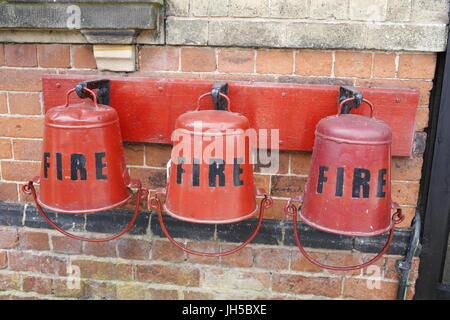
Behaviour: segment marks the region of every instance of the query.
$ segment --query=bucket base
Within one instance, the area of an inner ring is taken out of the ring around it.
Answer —
[[[42,202],[38,196],[37,201],[38,202],[40,206],[48,210],[54,211],[59,213],[70,214],[83,214],[94,213],[102,211],[104,211],[116,208],[125,204],[126,203],[130,200],[132,196],[131,195],[119,202],[112,205],[100,208],[83,210],[66,210],[50,206]]]
[[[381,235],[387,232],[392,228],[393,224],[392,219],[390,219],[390,224],[384,229],[378,230],[371,232],[344,231],[324,227],[312,222],[304,217],[301,213],[301,211],[299,212],[300,220],[312,227],[322,231],[340,235],[353,236],[363,237],[368,236],[376,236]]]
[[[256,209],[249,214],[236,218],[225,220],[202,220],[190,218],[187,218],[183,216],[178,215],[169,210],[165,204],[164,204],[163,208],[166,213],[171,216],[177,219],[193,223],[208,224],[224,224],[237,222],[245,220],[252,217],[258,210],[259,206],[260,205],[256,204]]]

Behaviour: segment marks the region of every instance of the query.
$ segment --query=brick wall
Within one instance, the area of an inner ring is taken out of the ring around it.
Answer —
[[[30,199],[20,192],[20,184],[38,174],[43,125],[41,79],[42,74],[113,74],[96,70],[96,64],[90,45],[24,44],[5,44],[0,44],[0,200],[4,202],[0,210],[0,268],[0,298],[10,299],[27,298],[49,299],[54,298],[102,298],[117,299],[134,298],[157,299],[254,299],[259,298],[282,299],[328,298],[395,299],[398,277],[394,265],[399,256],[388,255],[376,264],[381,268],[350,272],[334,272],[319,269],[309,263],[299,254],[298,249],[285,241],[271,243],[257,242],[236,254],[220,258],[207,258],[187,255],[172,246],[148,225],[146,229],[105,244],[83,243],[71,240],[43,227],[42,219],[29,215]],[[392,196],[402,207],[407,217],[400,227],[409,228],[416,207],[426,134],[422,131],[428,124],[428,105],[437,54],[418,52],[243,48],[239,47],[167,46],[138,46],[138,70],[127,75],[152,77],[335,84],[362,86],[416,88],[420,90],[420,100],[417,112],[414,151],[410,158],[392,158]],[[280,152],[280,171],[274,175],[255,173],[256,185],[270,191],[275,206],[267,212],[266,218],[281,223],[286,219],[282,209],[289,197],[300,192],[306,182],[310,156],[309,152]],[[165,186],[165,166],[170,154],[170,146],[147,144],[125,144],[126,161],[132,178],[138,178],[151,190]],[[311,249],[315,256],[331,264],[345,264],[366,260],[374,254],[337,250]],[[234,244],[214,236],[206,240],[180,239],[191,248],[207,250],[225,250]],[[78,289],[68,289],[67,266],[81,267],[82,286]],[[381,288],[367,289],[376,270]],[[408,296],[412,297],[417,270],[416,260]],[[88,226],[85,221],[69,224],[66,219],[66,226],[76,230],[75,224]],[[85,233],[87,236],[105,236],[97,233]]]

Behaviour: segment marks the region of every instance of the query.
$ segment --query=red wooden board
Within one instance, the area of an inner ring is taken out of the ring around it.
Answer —
[[[229,96],[231,100],[231,110],[246,115],[254,129],[279,129],[282,150],[296,150],[311,151],[313,146],[315,126],[320,119],[337,112],[339,86],[275,83],[237,82],[229,81]],[[170,143],[170,137],[174,127],[175,119],[184,112],[195,109],[198,97],[203,93],[209,92],[214,81],[177,79],[159,79],[132,77],[104,77],[111,79],[111,106],[117,110],[120,118],[123,140],[134,142]],[[371,100],[375,106],[375,117],[386,122],[393,130],[392,154],[398,156],[410,156],[412,148],[416,110],[419,94],[417,90],[409,89],[374,88],[359,88],[365,98]],[[65,103],[66,92],[81,81],[99,78],[98,76],[68,75],[44,75],[43,80],[43,93],[45,110]],[[352,112],[367,114],[368,108],[364,106]],[[211,103],[204,100],[202,108],[212,108]],[[71,102],[79,101],[74,93]]]

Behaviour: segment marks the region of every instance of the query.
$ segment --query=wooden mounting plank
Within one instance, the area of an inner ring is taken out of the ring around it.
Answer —
[[[229,93],[232,111],[241,113],[248,117],[252,127],[256,129],[278,129],[281,142],[280,149],[310,151],[313,147],[315,126],[321,118],[337,113],[338,86],[255,82],[239,82],[229,81]],[[123,140],[133,142],[170,143],[170,138],[176,118],[183,113],[195,109],[198,97],[205,92],[209,92],[214,81],[177,79],[159,79],[135,77],[106,77],[111,79],[111,106],[117,110],[120,120]],[[393,130],[392,154],[396,156],[410,156],[412,150],[416,110],[418,103],[419,90],[409,89],[377,88],[358,88],[375,106],[375,117],[386,122]],[[81,81],[99,78],[99,76],[67,75],[44,75],[43,82],[44,110],[65,103],[67,91]],[[368,108],[363,106],[352,113],[368,114]],[[212,108],[211,102],[203,102],[202,108]],[[79,101],[75,94],[70,99],[71,103]]]

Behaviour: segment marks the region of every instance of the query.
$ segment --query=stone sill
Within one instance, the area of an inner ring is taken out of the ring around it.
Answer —
[[[163,0],[139,1],[124,0],[118,1],[92,0],[58,1],[57,3],[49,0],[34,1],[24,0],[12,0],[0,3],[0,41],[7,41],[12,38],[4,33],[12,33],[16,35],[26,32],[29,38],[34,38],[34,42],[47,42],[49,37],[56,43],[82,43],[105,44],[132,44],[142,31],[153,31],[153,34],[157,33],[160,23],[160,13],[164,4]],[[14,42],[20,42],[20,36],[19,39],[14,38]],[[155,42],[154,34],[151,43]]]

